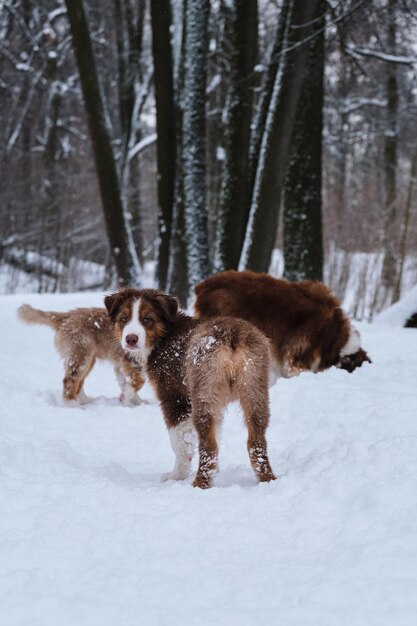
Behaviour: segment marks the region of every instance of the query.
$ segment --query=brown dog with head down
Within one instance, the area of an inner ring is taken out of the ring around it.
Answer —
[[[193,485],[202,488],[211,487],[213,474],[217,471],[218,450],[216,432],[221,421],[223,408],[231,401],[240,400],[248,430],[248,451],[251,463],[258,480],[265,482],[275,479],[268,459],[265,433],[269,420],[268,375],[269,363],[269,343],[265,336],[249,323],[242,320],[222,318],[201,322],[178,311],[178,299],[151,289],[136,290],[126,287],[104,299],[115,334],[123,349],[143,364],[159,399],[176,458],[174,470],[164,478],[182,480],[188,476],[193,452],[193,425],[197,432],[199,441],[199,466]]]
[[[341,308],[340,303],[327,286],[322,283],[311,281],[289,282],[283,279],[276,279],[268,275],[247,271],[238,272],[231,270],[216,274],[195,286],[196,300],[194,306],[197,317],[203,319],[221,316],[231,316],[250,321],[271,340],[272,355],[278,374],[286,377],[295,375],[303,371],[322,371],[334,365],[351,372],[365,361],[371,362],[366,352],[362,349],[359,332],[352,326],[348,318]]]

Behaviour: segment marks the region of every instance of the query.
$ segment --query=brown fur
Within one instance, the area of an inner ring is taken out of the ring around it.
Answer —
[[[276,279],[266,274],[259,274],[249,271],[238,272],[231,270],[213,276],[199,283],[195,288],[196,297],[195,310],[197,318],[208,318],[220,316],[232,316],[250,321],[271,340],[273,355],[280,374],[286,376],[290,376],[306,370],[317,372],[335,365],[351,372],[365,361],[371,362],[364,349],[359,349],[355,354],[341,357],[340,352],[348,340],[351,327],[350,321],[340,307],[340,303],[328,287],[321,283],[312,281],[290,282],[283,279]]]
[[[123,289],[105,299],[116,337],[120,340],[126,320],[131,318],[134,301],[140,298],[139,320],[146,332],[146,367],[148,375],[160,402],[166,424],[169,430],[179,428],[190,416],[199,438],[199,467],[193,485],[202,488],[211,487],[213,473],[217,470],[218,450],[216,432],[221,421],[223,408],[230,402],[236,400],[240,401],[248,431],[248,451],[252,466],[259,481],[269,481],[275,478],[268,460],[265,433],[269,420],[268,375],[270,356],[268,339],[252,325],[242,320],[223,318],[207,321],[198,321],[177,310],[179,305],[175,298],[149,289],[141,290]]]
[[[18,310],[19,318],[27,323],[45,324],[55,330],[55,345],[65,364],[63,384],[63,398],[67,401],[74,401],[78,399],[85,380],[92,369],[96,359],[110,360],[114,364],[115,372],[122,389],[121,401],[139,401],[136,392],[143,386],[144,382],[140,366],[124,352],[114,339],[106,309],[102,308],[79,308],[64,313],[38,310],[25,303]]]

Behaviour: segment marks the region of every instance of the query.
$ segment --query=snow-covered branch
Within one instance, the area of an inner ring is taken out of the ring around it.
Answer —
[[[156,142],[157,138],[157,133],[152,133],[140,141],[129,151],[128,156],[129,161],[132,159],[145,149]]]
[[[347,101],[341,109],[341,114],[348,114],[358,110],[366,106],[370,106],[384,108],[387,103],[385,99],[375,98],[355,98]]]
[[[385,62],[406,65],[412,65],[417,63],[417,57],[411,56],[395,55],[391,54],[378,50],[374,50],[370,48],[361,48],[348,45],[346,49],[347,52],[353,56],[366,57],[374,58]]]

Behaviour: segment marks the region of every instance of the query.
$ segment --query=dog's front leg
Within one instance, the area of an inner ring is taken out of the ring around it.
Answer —
[[[121,403],[128,406],[131,405],[140,405],[141,400],[137,393],[142,387],[144,383],[144,379],[140,368],[136,368],[128,362],[121,365],[116,364],[114,368],[115,369],[115,373],[121,389],[120,399]]]
[[[194,455],[196,445],[196,437],[195,432],[191,418],[189,417],[182,421],[176,426],[172,427],[168,427],[168,431],[172,448],[175,455],[175,464],[172,472],[164,474],[161,481],[174,480],[184,480],[189,476],[191,468],[191,462]]]

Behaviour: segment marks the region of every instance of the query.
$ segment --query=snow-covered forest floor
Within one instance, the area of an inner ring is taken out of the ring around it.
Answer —
[[[221,469],[214,488],[206,492],[192,488],[189,481],[160,483],[161,474],[172,469],[173,457],[159,408],[148,384],[142,394],[148,403],[131,409],[119,405],[117,384],[110,365],[98,365],[87,380],[86,391],[95,400],[81,408],[66,408],[60,400],[62,371],[50,328],[23,325],[15,318],[16,307],[22,302],[56,310],[101,303],[100,293],[52,296],[18,295],[1,297],[0,409],[0,591],[1,623],[8,626],[183,625],[258,626],[276,624],[304,626],[414,626],[417,613],[417,330],[360,324],[364,345],[375,362],[351,374],[337,369],[278,382],[271,390],[272,419],[268,434],[271,464],[281,479],[271,484],[256,485],[245,450],[245,432],[238,410],[232,406],[225,417],[221,451]]]

